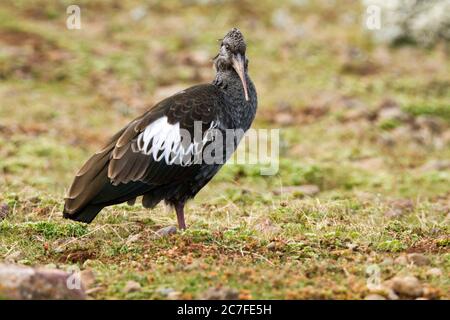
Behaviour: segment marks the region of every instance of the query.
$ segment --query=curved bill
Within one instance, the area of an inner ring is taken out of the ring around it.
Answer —
[[[245,74],[245,61],[244,57],[240,54],[239,53],[237,54],[232,56],[232,66],[239,76],[243,86],[246,101],[249,101],[248,91],[246,79]]]

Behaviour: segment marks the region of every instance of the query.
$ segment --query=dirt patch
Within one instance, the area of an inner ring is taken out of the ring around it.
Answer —
[[[0,78],[6,78],[13,77],[26,78],[32,76],[42,78],[46,80],[56,78],[62,78],[63,76],[56,73],[56,68],[72,57],[69,53],[61,48],[53,41],[38,34],[19,30],[0,30],[0,44],[5,54],[10,57],[9,62],[0,64]]]
[[[84,263],[87,259],[91,260],[96,259],[97,256],[96,253],[88,250],[77,249],[79,250],[72,250],[64,252],[58,259],[59,262],[64,263]]]
[[[442,244],[443,243],[445,239],[423,239],[407,249],[406,253],[441,253],[450,252],[450,247]],[[450,239],[446,239],[448,243]]]
[[[30,45],[34,47],[39,47],[46,46],[56,48],[56,45],[48,41],[48,40],[37,34],[32,33],[18,30],[0,30],[0,42],[7,45],[14,46],[25,46]]]

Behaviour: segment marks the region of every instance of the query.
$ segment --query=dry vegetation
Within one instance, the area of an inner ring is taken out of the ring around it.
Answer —
[[[18,264],[67,266],[76,265],[90,275],[90,296],[94,298],[203,298],[211,287],[245,298],[365,298],[368,294],[366,267],[377,264],[388,289],[391,277],[415,276],[423,288],[419,296],[427,298],[450,298],[450,239],[449,235],[450,189],[450,63],[448,49],[441,45],[429,50],[410,47],[392,48],[374,45],[362,26],[362,9],[356,1],[339,1],[339,7],[328,1],[258,1],[258,6],[249,1],[148,1],[75,1],[82,7],[82,30],[65,29],[66,7],[74,1],[47,1],[3,0],[0,6],[0,259]],[[212,80],[211,60],[217,49],[215,41],[234,25],[240,27],[249,41],[250,72],[259,92],[259,109],[255,127],[281,128],[280,172],[275,176],[261,177],[256,166],[226,166],[187,208],[188,231],[167,237],[157,238],[154,231],[176,222],[174,213],[160,206],[150,212],[137,205],[106,208],[90,226],[62,220],[63,195],[78,167],[108,137],[163,96],[189,85]],[[308,196],[303,185],[316,185],[321,192]],[[402,299],[409,297],[408,291],[396,290]],[[392,292],[377,292],[392,299]]]

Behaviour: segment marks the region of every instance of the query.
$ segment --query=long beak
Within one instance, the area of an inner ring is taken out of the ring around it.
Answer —
[[[245,63],[244,58],[241,54],[237,54],[232,56],[232,66],[239,76],[243,86],[246,101],[249,101],[248,91],[246,79],[245,74]]]

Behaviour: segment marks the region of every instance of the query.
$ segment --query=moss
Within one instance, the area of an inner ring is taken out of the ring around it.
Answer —
[[[450,103],[440,103],[432,104],[424,103],[422,104],[410,104],[405,106],[404,109],[408,112],[415,116],[423,115],[434,116],[440,117],[450,122]]]

